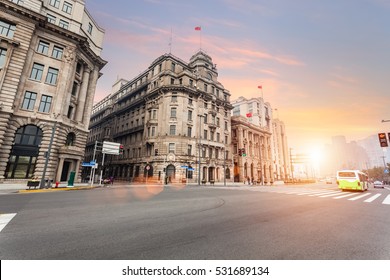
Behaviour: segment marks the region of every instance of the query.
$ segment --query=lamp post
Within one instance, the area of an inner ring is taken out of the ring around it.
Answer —
[[[48,148],[47,152],[45,152],[45,163],[43,171],[42,176],[40,183],[40,189],[42,189],[44,188],[46,172],[48,164],[48,162],[50,157],[51,149],[53,141],[56,128],[57,122],[55,122],[52,128],[52,132]]]
[[[201,159],[201,121],[202,115],[200,114],[198,114],[199,118],[199,129],[198,146],[198,186],[200,186],[200,176],[201,174],[200,175],[201,169],[200,171],[201,165],[200,161]]]

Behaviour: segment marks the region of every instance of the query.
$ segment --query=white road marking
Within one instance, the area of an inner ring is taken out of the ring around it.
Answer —
[[[380,196],[381,196],[381,194],[377,194],[373,196],[368,199],[367,199],[363,202],[372,202],[373,201]]]
[[[0,214],[0,233],[5,227],[12,219],[17,213],[11,213],[9,214]]]
[[[371,194],[372,193],[367,193],[363,194],[359,196],[347,199],[353,201],[361,198],[367,196]]]
[[[387,195],[387,196],[382,203],[383,204],[390,204],[390,195]]]
[[[343,195],[341,196],[333,197],[333,199],[339,199],[347,197],[356,195],[356,193],[352,193],[350,194]]]

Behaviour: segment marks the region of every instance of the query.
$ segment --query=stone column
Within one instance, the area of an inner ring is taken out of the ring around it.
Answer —
[[[91,70],[87,65],[83,73],[83,79],[81,84],[81,88],[79,94],[79,96],[77,104],[77,108],[75,116],[75,120],[78,122],[82,122],[84,112],[86,101],[87,92],[89,84],[89,78]]]
[[[61,175],[63,167],[64,160],[65,159],[61,157],[60,160],[58,167],[57,172],[55,179],[56,181],[60,181],[61,179]]]

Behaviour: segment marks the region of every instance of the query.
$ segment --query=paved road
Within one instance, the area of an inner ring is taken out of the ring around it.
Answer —
[[[339,192],[335,186],[313,186],[237,187],[164,187],[159,186],[139,187],[122,187],[118,186],[80,191],[30,194],[9,194],[0,196],[0,217],[6,214],[14,214],[0,233],[0,259],[209,259],[301,259],[374,259],[390,259],[390,206],[387,199],[390,193],[389,189],[372,189],[364,193]],[[365,200],[375,197],[371,202]]]

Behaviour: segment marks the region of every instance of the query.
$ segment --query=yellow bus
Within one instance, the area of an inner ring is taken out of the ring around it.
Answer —
[[[356,190],[363,191],[368,190],[368,176],[364,173],[358,170],[340,170],[342,171],[337,171],[337,182],[338,188],[342,190],[342,191],[347,190]]]

